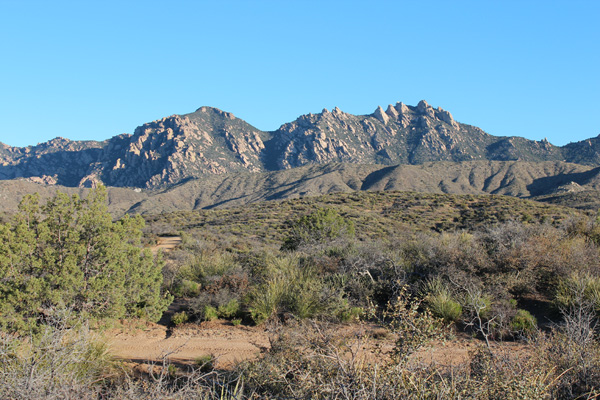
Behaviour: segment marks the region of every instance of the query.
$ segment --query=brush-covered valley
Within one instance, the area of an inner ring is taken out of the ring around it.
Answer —
[[[107,190],[101,187],[82,196],[61,194],[53,196],[24,195],[17,211],[5,214],[0,229],[0,327],[1,391],[6,398],[150,398],[197,399],[326,398],[381,399],[497,398],[546,399],[596,398],[600,392],[600,346],[597,323],[600,312],[600,223],[596,212],[499,195],[448,194],[389,191],[365,191],[270,201],[216,209],[167,212],[115,218],[108,212]]]

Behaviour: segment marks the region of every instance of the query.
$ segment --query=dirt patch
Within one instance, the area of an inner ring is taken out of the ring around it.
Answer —
[[[107,332],[109,351],[118,359],[142,365],[160,363],[165,359],[174,364],[183,365],[192,365],[202,356],[211,355],[216,359],[215,366],[220,369],[229,369],[241,361],[256,359],[270,349],[270,339],[272,334],[264,327],[234,326],[230,321],[216,320],[170,328],[160,324],[146,323],[136,327],[124,326]],[[379,363],[390,359],[396,339],[393,334],[381,327],[370,324],[361,324],[349,325],[345,324],[336,327],[336,336],[348,345],[357,356],[368,363]],[[443,342],[434,341],[411,356],[411,364],[415,365],[434,364],[439,366],[454,367],[468,363],[474,353],[484,346],[484,342],[460,333],[455,339]],[[531,347],[521,342],[494,342],[491,347],[494,353],[509,353],[515,357],[531,355]]]
[[[148,324],[140,328],[123,327],[111,330],[106,334],[110,353],[118,359],[142,363],[151,362],[159,362],[166,356],[170,362],[182,364],[192,364],[201,356],[211,355],[216,357],[216,368],[228,368],[240,361],[257,358],[261,352],[270,348],[268,333],[260,327],[234,326],[228,321],[219,320],[200,324],[187,324],[181,327],[174,327],[168,335],[166,326],[155,324]]]
[[[159,237],[156,245],[150,247],[151,251],[155,254],[161,249],[164,253],[170,251],[181,244],[182,240],[181,236],[167,236],[163,237]]]

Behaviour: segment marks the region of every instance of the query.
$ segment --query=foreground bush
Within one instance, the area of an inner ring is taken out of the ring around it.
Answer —
[[[320,315],[333,317],[344,309],[348,307],[348,303],[343,301],[341,290],[325,282],[312,265],[303,265],[298,257],[291,255],[272,259],[264,274],[263,281],[259,284],[249,293],[248,306],[253,320],[257,323],[261,323],[277,314],[290,313],[298,318],[308,318]]]
[[[161,295],[162,271],[162,261],[153,257],[149,250],[142,251],[140,242],[143,219],[126,217],[114,223],[106,207],[106,190],[101,188],[91,192],[86,199],[59,194],[44,205],[39,205],[39,195],[27,195],[19,205],[19,213],[8,223],[0,225],[0,328],[12,331],[26,331],[38,327],[58,309],[65,308],[72,310],[74,315],[94,319],[132,317],[142,317],[157,321],[173,298]]]
[[[556,292],[555,299],[555,303],[560,309],[567,310],[588,305],[600,316],[600,277],[591,275],[590,273],[574,271],[560,280]]]
[[[239,368],[244,378],[246,393],[262,399],[277,398],[311,399],[316,398],[371,399],[526,399],[536,400],[552,398],[553,380],[552,370],[532,359],[520,360],[500,352],[491,353],[484,347],[473,355],[468,363],[451,368],[433,365],[421,365],[404,357],[398,358],[380,354],[370,357],[364,350],[374,346],[373,339],[366,336],[343,336],[335,326],[311,322],[304,322],[290,329],[284,329],[268,354],[261,360],[247,363]],[[432,338],[412,331],[415,342],[425,343]],[[394,349],[395,354],[404,354],[404,347]]]
[[[19,338],[15,336],[0,335],[0,397],[14,399],[63,398],[93,398],[97,396],[99,384],[113,372],[113,365],[108,357],[106,345],[84,325],[77,328],[69,327],[72,319],[68,314],[52,320],[42,328],[38,335]]]

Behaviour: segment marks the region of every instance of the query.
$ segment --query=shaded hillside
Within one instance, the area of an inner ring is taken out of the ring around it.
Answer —
[[[459,163],[447,162],[390,166],[335,163],[320,165],[310,165],[282,171],[255,173],[233,173],[222,175],[207,175],[202,178],[189,179],[162,190],[152,190],[109,188],[109,206],[113,215],[119,216],[126,212],[148,214],[186,210],[233,207],[269,200],[283,200],[332,193],[363,191],[404,191],[445,194],[494,194],[536,199],[542,201],[589,209],[597,208],[600,204],[600,168],[559,162],[522,162],[472,161]],[[60,191],[85,195],[87,189],[38,184],[24,180],[0,181],[1,212],[14,212],[23,194],[39,192],[45,199]],[[587,192],[586,199],[581,198]]]
[[[191,180],[154,194],[136,205],[132,211],[150,215],[156,210],[167,211],[236,206],[267,200],[278,200],[330,193],[358,191],[410,191],[426,193],[469,194],[499,194],[527,198],[533,196],[547,195],[565,189],[563,185],[573,182],[589,190],[600,190],[599,169],[591,167],[558,162],[531,163],[523,162],[474,161],[460,163],[442,162],[419,165],[402,165],[386,167],[374,165],[339,164],[314,165],[276,172],[255,174],[230,174],[225,176]]]
[[[101,142],[72,141],[60,138],[35,146],[16,148],[0,144],[0,180],[24,178],[41,183],[77,187],[93,187],[99,184],[118,187],[166,188],[189,179],[238,173],[278,171],[309,165],[321,165],[336,162],[385,165],[420,165],[428,162],[445,161],[457,162],[482,160],[501,161],[572,161],[582,164],[597,164],[600,159],[600,146],[597,138],[561,147],[554,146],[546,141],[534,141],[516,137],[498,137],[487,134],[479,128],[455,121],[449,112],[422,101],[415,107],[399,103],[384,108],[379,107],[370,115],[351,115],[336,108],[331,112],[325,109],[321,113],[304,115],[272,132],[261,131],[230,113],[209,107],[202,107],[190,114],[172,116],[141,125],[132,135],[123,134]]]

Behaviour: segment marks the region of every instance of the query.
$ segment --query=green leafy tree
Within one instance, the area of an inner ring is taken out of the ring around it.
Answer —
[[[127,216],[114,223],[106,205],[106,189],[102,187],[93,191],[85,199],[60,193],[41,206],[38,195],[28,195],[22,200],[17,214],[10,223],[0,224],[0,327],[16,331],[34,328],[59,309],[70,308],[77,315],[93,319],[132,317],[142,317],[157,321],[172,300],[171,296],[160,295],[163,262],[160,256],[154,258],[149,250],[142,250],[140,242],[144,221],[140,216],[132,217]]]

